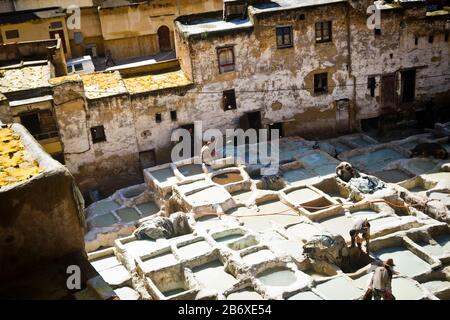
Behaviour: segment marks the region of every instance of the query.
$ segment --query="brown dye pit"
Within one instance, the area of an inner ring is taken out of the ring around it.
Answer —
[[[239,173],[233,172],[229,173],[226,173],[220,174],[212,178],[213,182],[214,182],[220,185],[225,185],[231,183],[239,182],[243,180],[242,176]]]

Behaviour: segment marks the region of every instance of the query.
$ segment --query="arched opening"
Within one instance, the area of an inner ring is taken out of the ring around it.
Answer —
[[[159,43],[160,51],[171,51],[172,49],[171,47],[170,32],[169,28],[166,26],[161,26],[158,30],[158,39]]]

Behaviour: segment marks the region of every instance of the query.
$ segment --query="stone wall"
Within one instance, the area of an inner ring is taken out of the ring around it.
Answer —
[[[241,117],[248,112],[261,111],[262,127],[268,128],[273,123],[283,123],[284,135],[299,135],[309,139],[325,138],[339,133],[357,130],[360,126],[359,120],[378,116],[384,112],[380,99],[380,86],[376,86],[375,97],[371,97],[367,86],[368,76],[375,76],[378,82],[380,75],[417,67],[416,103],[419,107],[424,97],[430,94],[443,101],[449,91],[449,82],[442,80],[449,63],[448,42],[444,41],[442,20],[431,21],[418,18],[425,13],[419,10],[414,17],[411,11],[383,11],[382,36],[376,36],[366,25],[367,16],[344,3],[253,15],[254,27],[229,32],[211,33],[201,37],[190,37],[177,29],[175,38],[181,67],[193,85],[170,89],[119,95],[93,100],[68,101],[56,111],[63,141],[65,145],[67,166],[73,172],[83,191],[99,187],[106,195],[130,182],[137,183],[142,181],[139,152],[155,151],[156,164],[169,162],[172,144],[170,137],[173,130],[198,120],[203,121],[203,130],[214,128],[222,130],[239,128]],[[235,71],[219,74],[217,47],[234,44]],[[275,26],[293,25],[293,47],[277,49]],[[320,43],[315,42],[315,22],[332,20],[332,42]],[[314,74],[328,72],[328,94],[314,95]],[[224,111],[222,104],[223,90],[236,90],[237,109]],[[92,144],[89,129],[97,124],[105,127],[107,142]],[[435,34],[433,45],[428,46],[428,36],[430,32]],[[419,48],[414,48],[414,34],[419,34]],[[177,111],[177,120],[171,120],[170,111]],[[161,114],[161,122],[155,121],[156,114]],[[75,91],[83,92],[82,86]]]
[[[424,18],[425,14],[424,8],[414,8],[402,11],[382,11],[381,18],[381,35],[375,36],[374,31],[366,27],[366,16],[362,15],[356,11],[351,11],[351,28],[352,72],[356,85],[356,94],[355,98],[358,109],[358,119],[372,118],[383,114],[383,97],[382,75],[396,74],[395,98],[397,103],[397,107],[409,110],[423,107],[423,100],[427,97],[434,96],[437,103],[448,103],[450,95],[449,68],[450,59],[449,42],[445,40],[445,32],[450,32],[443,19]],[[401,70],[416,69],[416,102],[411,104],[401,104]],[[367,84],[369,75],[375,77],[377,85],[375,89],[375,96],[371,97]],[[429,43],[429,36],[433,36],[433,43]]]
[[[42,172],[32,178],[13,185],[2,187],[0,191],[0,251],[0,279],[10,281],[12,276],[17,276],[24,272],[31,272],[34,267],[71,254],[84,254],[84,202],[72,176],[67,169],[48,155],[21,124],[13,124],[12,129],[21,136],[21,141],[25,146],[27,151],[37,161]]]

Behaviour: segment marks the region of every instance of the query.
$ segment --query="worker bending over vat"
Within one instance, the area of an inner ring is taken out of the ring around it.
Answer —
[[[370,250],[370,224],[368,220],[366,219],[357,220],[353,227],[350,231],[351,241],[351,247],[355,247],[355,243],[358,246],[361,251],[362,249],[362,244],[364,240],[366,244],[366,253],[369,254]],[[362,238],[359,238],[361,234]]]

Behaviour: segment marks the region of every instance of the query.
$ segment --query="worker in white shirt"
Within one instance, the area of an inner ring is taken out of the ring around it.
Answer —
[[[212,137],[210,141],[209,141],[202,147],[201,152],[201,158],[203,163],[207,165],[211,165],[211,163],[214,159],[216,155],[216,142],[214,137]]]

